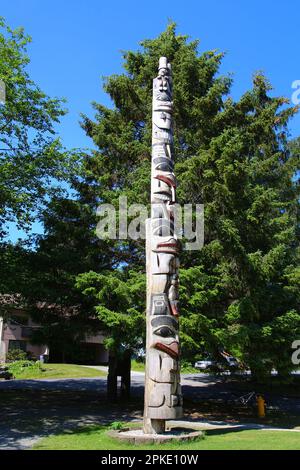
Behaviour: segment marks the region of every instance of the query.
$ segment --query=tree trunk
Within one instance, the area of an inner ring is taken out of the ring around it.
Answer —
[[[120,399],[125,400],[129,400],[130,398],[131,376],[130,378],[131,368],[131,350],[127,350],[120,355],[113,353],[109,353],[109,363],[107,383],[107,399],[112,402],[117,402],[119,397],[118,390],[118,377],[121,377]]]

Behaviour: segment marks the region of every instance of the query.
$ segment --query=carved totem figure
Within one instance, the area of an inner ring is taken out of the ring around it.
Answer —
[[[182,398],[180,386],[178,320],[179,315],[178,296],[178,276],[180,243],[174,232],[174,223],[173,206],[175,202],[176,180],[173,172],[174,164],[173,158],[172,99],[172,88],[171,67],[166,58],[162,56],[159,61],[159,72],[153,83],[152,145],[151,194],[151,218],[147,222],[147,239],[146,244],[147,266],[147,340],[144,427],[144,433],[157,433],[165,431],[165,420],[181,418],[182,414]]]

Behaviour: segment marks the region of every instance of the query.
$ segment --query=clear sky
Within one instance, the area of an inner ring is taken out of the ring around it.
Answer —
[[[51,96],[66,97],[69,112],[57,129],[67,147],[88,147],[92,144],[78,125],[80,112],[92,115],[91,100],[110,104],[101,87],[101,77],[122,71],[121,50],[136,49],[142,39],[155,37],[164,30],[169,18],[177,23],[179,33],[187,34],[193,39],[200,38],[200,51],[215,49],[227,52],[220,72],[234,74],[233,98],[237,98],[251,86],[251,78],[254,71],[262,69],[274,86],[274,93],[291,98],[293,81],[300,80],[299,46],[300,42],[300,0],[252,0],[248,2],[244,0],[179,0],[150,2],[127,0],[2,0],[0,13],[11,27],[23,26],[33,40],[28,50],[31,60],[29,71],[31,77]],[[300,115],[293,120],[290,127],[292,136],[300,135]]]

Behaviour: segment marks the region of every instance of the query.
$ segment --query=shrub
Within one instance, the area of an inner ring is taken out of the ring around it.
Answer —
[[[123,429],[124,425],[124,423],[116,421],[110,424],[109,428],[113,430],[119,430]]]
[[[20,360],[21,361],[16,361],[9,364],[8,368],[9,372],[13,373],[14,378],[21,378],[27,375],[35,375],[39,376],[40,374],[43,370],[41,366],[41,362],[39,361]]]
[[[27,360],[27,353],[20,349],[11,349],[13,350],[9,350],[6,357],[6,362],[23,361]]]
[[[181,359],[181,363],[180,370],[181,368],[181,373],[186,373],[186,374],[190,373],[191,374],[199,372],[189,361],[183,359],[182,361]]]

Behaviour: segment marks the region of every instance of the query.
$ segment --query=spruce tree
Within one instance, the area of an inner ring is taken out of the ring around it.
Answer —
[[[150,182],[152,82],[160,56],[167,56],[173,67],[174,87],[176,174],[178,181],[178,203],[205,204],[205,243],[202,251],[182,252],[180,278],[182,357],[191,360],[207,350],[218,356],[224,349],[249,366],[256,377],[266,376],[274,366],[284,376],[294,367],[291,361],[291,343],[300,337],[298,245],[297,213],[298,201],[296,178],[300,147],[288,142],[288,121],[298,110],[289,106],[285,98],[273,96],[268,80],[259,72],[254,75],[252,88],[236,102],[229,96],[232,79],[218,74],[223,54],[216,51],[198,53],[198,41],[190,41],[187,36],[177,35],[175,25],[171,24],[158,38],[143,41],[138,52],[124,52],[124,74],[107,77],[103,86],[114,104],[111,108],[94,102],[95,119],[83,115],[82,126],[97,148],[84,159],[83,178],[77,188],[78,192],[94,194],[93,207],[99,203],[112,203],[118,209],[118,196],[127,196],[129,203],[149,204]],[[112,264],[108,269],[92,269],[77,276],[77,286],[93,304],[108,334],[108,345],[113,349],[134,345],[141,336],[145,299],[144,283],[145,261],[143,240],[116,240],[109,245]],[[87,230],[96,229],[93,225],[86,225]]]

